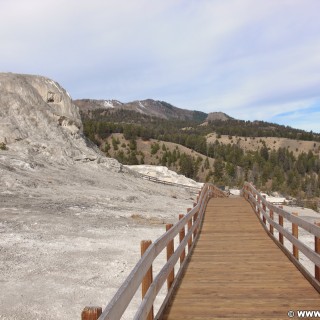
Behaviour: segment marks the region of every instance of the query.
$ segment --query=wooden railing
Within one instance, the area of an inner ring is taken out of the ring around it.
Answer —
[[[270,236],[302,273],[315,288],[320,293],[320,223],[311,223],[299,217],[297,213],[290,213],[282,209],[282,206],[277,206],[270,203],[249,183],[245,183],[243,190],[243,195],[251,204],[263,226]],[[299,239],[299,228],[302,228],[314,237],[314,244],[313,248],[308,246]],[[314,265],[314,274],[307,270],[299,260],[299,252],[305,255]],[[285,245],[284,238],[288,240],[292,250]],[[289,224],[292,228],[287,228]]]
[[[174,225],[167,225],[167,232],[165,233],[153,243],[146,241],[141,241],[141,250],[142,256],[134,268],[105,309],[101,314],[102,309],[98,307],[86,307],[82,313],[82,320],[96,320],[98,316],[100,320],[115,320],[120,319],[134,296],[140,285],[142,285],[142,293],[143,299],[134,317],[135,320],[152,319],[159,319],[169,301],[174,289],[177,285],[197,240],[208,201],[213,197],[226,197],[225,193],[211,184],[205,184],[199,193],[197,201],[192,209],[188,209],[186,215],[179,215],[179,221]],[[157,256],[166,248],[167,250],[167,261],[157,275],[152,274],[152,265]],[[167,279],[167,293],[155,317],[153,314],[153,304],[161,288]],[[174,251],[174,238],[179,235],[179,246]],[[175,277],[174,269],[177,264],[178,260],[180,260],[179,268]]]

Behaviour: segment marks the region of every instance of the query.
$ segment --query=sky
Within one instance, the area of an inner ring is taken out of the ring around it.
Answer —
[[[46,76],[58,82],[69,92],[73,99],[115,99],[125,102],[147,99],[163,100],[181,108],[207,112],[221,111],[237,119],[250,120],[262,120],[320,133],[320,0],[110,0],[0,0],[0,72],[26,73]]]

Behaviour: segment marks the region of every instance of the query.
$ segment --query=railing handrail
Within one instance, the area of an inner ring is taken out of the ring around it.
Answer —
[[[244,185],[243,192],[245,197],[251,204],[258,217],[262,221],[265,228],[272,237],[272,238],[290,258],[316,289],[320,292],[320,279],[315,270],[315,274],[316,275],[312,275],[299,261],[298,253],[292,253],[284,246],[283,239],[283,235],[292,244],[293,248],[300,251],[315,265],[315,269],[320,268],[320,259],[319,248],[313,250],[305,244],[295,235],[286,230],[283,226],[283,218],[292,223],[292,229],[300,227],[315,237],[315,243],[320,237],[320,227],[315,224],[305,220],[292,213],[286,211],[281,208],[274,205],[269,202],[256,190],[252,184],[246,182]],[[278,240],[271,231],[271,227],[277,230],[279,234],[279,240]],[[279,223],[273,220],[273,215],[275,212],[279,217]],[[266,227],[266,222],[268,222],[270,226],[270,230]],[[282,222],[280,225],[280,217],[282,217]],[[281,236],[283,241],[280,241]]]
[[[202,221],[207,203],[211,197],[226,197],[225,193],[211,184],[205,184],[201,190],[197,203],[192,210],[191,210],[170,229],[151,244],[125,280],[112,299],[100,315],[99,320],[116,319],[120,319],[141,284],[144,277],[155,259],[163,250],[179,233],[188,223],[191,219],[197,216],[191,228],[187,233],[180,245],[155,278],[148,290],[136,314],[135,319],[146,319],[149,312],[153,304],[154,300],[162,285],[173,268],[192,235],[199,228]],[[191,254],[188,251],[188,256]]]
[[[253,194],[257,196],[261,203],[265,204],[268,209],[280,215],[289,221],[296,224],[300,227],[318,237],[320,237],[320,228],[316,226],[316,225],[305,220],[279,207],[267,201],[250,183],[246,182],[244,186],[248,186],[251,190],[251,194]],[[258,205],[257,201],[255,199],[251,199],[254,200],[255,204]]]
[[[197,211],[200,213],[199,219],[194,223],[192,227],[177,248],[174,253],[168,261],[162,268],[154,280],[146,294],[134,318],[136,320],[144,319],[147,315],[155,299],[157,294],[161,288],[166,279],[179,258],[187,243],[190,238],[196,229],[198,228],[203,216],[204,211],[206,206],[206,201],[210,199],[200,199],[196,207],[200,204]],[[187,215],[176,224],[177,228],[180,224],[179,230],[176,234],[185,226],[187,222],[191,218],[185,218],[189,216]]]

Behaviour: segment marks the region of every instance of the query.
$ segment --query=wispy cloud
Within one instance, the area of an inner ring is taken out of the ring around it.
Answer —
[[[284,112],[291,114],[289,125],[319,132],[320,80],[320,20],[318,16],[320,5],[319,0],[270,0],[266,1],[248,0],[200,0],[196,1],[176,0],[153,1],[147,0],[124,1],[120,0],[64,1],[60,0],[6,0],[0,2],[0,70],[5,71],[42,74],[53,78],[66,87],[74,98],[114,98],[124,101],[147,98],[161,99],[181,107],[199,109],[207,112],[220,110],[242,119],[259,119],[267,121],[285,121]],[[313,113],[307,113],[311,107]]]
[[[310,101],[303,104],[302,107],[296,106],[297,108],[287,112],[279,113],[272,117],[270,121],[277,123],[294,127],[302,128],[309,131],[320,132],[319,128],[320,110],[320,104],[312,105],[312,101]],[[306,105],[310,105],[310,107],[302,108]]]

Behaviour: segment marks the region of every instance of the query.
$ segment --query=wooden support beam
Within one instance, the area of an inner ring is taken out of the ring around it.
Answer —
[[[293,223],[292,224],[292,235],[296,238],[298,239],[298,225]],[[293,245],[292,248],[294,257],[298,260],[299,260],[299,251],[297,247]],[[298,216],[298,213],[293,213],[293,215]]]
[[[97,320],[101,314],[102,313],[102,309],[103,308],[94,306],[92,307],[85,307],[82,312],[81,315],[81,320]]]
[[[173,254],[174,252],[174,239],[170,240],[167,246],[167,262]],[[169,274],[169,275],[167,279],[167,286],[168,290],[170,289],[174,280],[174,267]],[[173,224],[167,224],[166,227],[166,231],[173,227]]]
[[[266,207],[265,203],[262,204],[263,210],[265,213],[266,211]],[[264,215],[263,216],[263,222],[266,226],[266,219]],[[263,198],[266,199],[266,195],[263,195]]]
[[[320,254],[320,238],[315,236],[315,252],[319,254]],[[320,266],[317,266],[315,263],[315,276],[316,280],[320,282]],[[315,226],[316,224],[319,228],[320,227],[320,223],[319,222],[315,222]]]
[[[192,243],[192,234],[188,241],[188,254],[189,254],[191,249]],[[192,217],[188,222],[188,232],[192,227]],[[188,214],[191,210],[191,208],[188,208],[187,211]]]
[[[182,242],[185,237],[185,227],[183,227],[179,233],[179,239],[180,243]],[[180,265],[182,264],[185,258],[185,248],[180,256]],[[179,214],[179,220],[181,220],[184,216],[183,214]]]
[[[284,242],[283,234],[280,233],[280,230],[279,232],[279,241],[283,246]],[[279,224],[282,228],[283,226],[283,215],[282,217],[279,213],[278,217],[279,219]],[[279,206],[280,209],[283,209],[283,206]]]
[[[195,224],[198,217],[198,213],[197,211],[194,215],[193,220],[193,224]],[[193,238],[195,238],[197,234],[197,230],[198,232],[197,228],[196,228],[193,233]]]
[[[273,221],[274,219],[274,214],[272,208],[270,211],[270,217]],[[273,236],[274,234],[274,228],[270,223],[270,232]]]
[[[146,273],[142,281],[142,299],[143,299],[147,292],[149,288],[153,281],[153,279],[152,264],[151,266],[147,272]],[[141,250],[141,257],[143,256],[145,252],[151,244],[152,243],[151,240],[144,240],[140,242]],[[147,320],[153,320],[154,318],[154,316],[153,305],[147,317]]]

